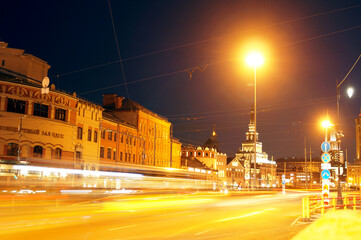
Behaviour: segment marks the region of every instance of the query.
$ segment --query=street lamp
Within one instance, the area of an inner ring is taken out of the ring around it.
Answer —
[[[337,83],[336,87],[337,95],[337,122],[336,127],[337,147],[337,153],[340,154],[341,146],[341,138],[343,135],[340,129],[340,111],[339,107],[340,95],[340,89],[341,85],[346,79],[353,69],[361,57],[361,54],[357,59],[354,64],[344,78],[339,83],[337,79]],[[340,166],[341,162],[339,162],[338,165],[338,177],[337,194],[338,202],[341,202],[342,194],[341,190],[340,177]],[[353,96],[354,90],[351,88],[350,87],[347,91],[348,96],[351,97]],[[340,161],[340,157],[339,155],[339,159]]]
[[[264,58],[263,57],[260,53],[256,52],[252,52],[247,56],[246,61],[249,66],[254,68],[254,134],[253,138],[254,142],[254,187],[256,187],[256,165],[257,153],[256,146],[257,142],[256,113],[257,110],[256,105],[256,83],[257,83],[256,79],[257,67],[261,66],[264,62]]]

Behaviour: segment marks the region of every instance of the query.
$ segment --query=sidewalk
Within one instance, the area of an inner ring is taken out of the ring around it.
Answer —
[[[357,240],[361,239],[361,212],[357,211],[355,212],[351,210],[338,210],[335,212],[329,212],[302,231],[291,240],[306,240],[313,239],[317,240],[321,239],[334,240],[344,239],[351,240]]]

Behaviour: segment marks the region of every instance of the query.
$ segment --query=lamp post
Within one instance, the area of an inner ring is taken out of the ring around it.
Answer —
[[[254,189],[256,186],[256,175],[257,177],[256,170],[257,151],[256,146],[257,148],[257,128],[256,119],[257,113],[256,115],[257,110],[256,105],[256,93],[257,79],[257,67],[262,65],[264,62],[264,60],[261,54],[257,52],[252,52],[247,56],[246,61],[249,66],[254,68],[254,137],[253,135],[254,144]]]
[[[361,55],[359,55],[359,56],[349,71],[343,79],[339,82],[337,81],[336,89],[337,93],[337,122],[336,127],[337,147],[337,153],[339,154],[341,149],[341,141],[342,133],[340,129],[340,103],[339,105],[340,97],[340,88],[342,84],[346,79],[353,69],[361,57]],[[341,202],[342,195],[340,179],[340,166],[341,162],[339,162],[338,165],[338,177],[337,190],[337,194],[338,202]],[[354,92],[352,88],[349,88],[347,91],[349,97],[352,97],[353,93]],[[339,155],[339,160],[340,160],[340,156]]]

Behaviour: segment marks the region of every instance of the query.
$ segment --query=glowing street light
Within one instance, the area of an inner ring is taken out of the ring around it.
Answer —
[[[264,59],[262,55],[258,52],[252,52],[246,57],[246,61],[247,63],[250,67],[254,67],[254,138],[253,136],[254,144],[254,187],[256,187],[256,170],[257,150],[257,141],[256,114],[257,110],[256,105],[256,88],[257,84],[256,77],[257,67],[263,65],[264,61]]]
[[[262,55],[260,53],[256,52],[254,52],[250,53],[246,58],[246,61],[249,66],[253,67],[257,67],[263,65],[264,61],[264,59]]]
[[[328,128],[332,127],[334,125],[327,119],[322,122],[322,127],[326,128],[325,129],[325,140],[327,143],[328,139]]]
[[[332,126],[333,126],[329,120],[324,120],[322,123],[322,127],[326,128],[327,131],[327,128],[331,127]]]
[[[352,97],[354,93],[354,89],[351,87],[350,86],[347,90],[347,94],[349,97],[350,99]]]

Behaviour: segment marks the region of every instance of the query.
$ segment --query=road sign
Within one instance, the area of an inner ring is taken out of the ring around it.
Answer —
[[[321,155],[321,159],[323,163],[329,163],[331,160],[331,155],[329,153],[325,152]]]
[[[285,181],[282,181],[283,186],[285,183]]]
[[[324,152],[328,152],[329,151],[331,147],[329,142],[323,142],[321,145],[321,150]]]
[[[328,180],[330,177],[330,171],[326,169],[324,169],[323,171],[322,169],[321,175],[323,179]]]
[[[322,180],[322,195],[324,199],[325,197],[324,201],[324,205],[329,205],[330,199],[327,198],[330,198],[330,191],[329,193],[330,185],[330,181],[328,180]]]
[[[321,163],[321,169],[331,169],[331,163]]]

